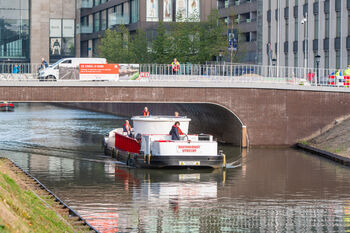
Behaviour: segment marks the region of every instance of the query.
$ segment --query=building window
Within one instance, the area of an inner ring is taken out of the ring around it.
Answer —
[[[325,38],[329,38],[329,29],[330,25],[328,24],[330,24],[329,15],[330,14],[325,14]]]
[[[336,14],[336,37],[340,37],[341,35],[341,12],[337,11]]]
[[[350,50],[347,50],[347,64],[350,64]]]
[[[350,10],[348,10],[348,34],[350,37]],[[348,64],[350,64],[349,62]]]
[[[23,62],[29,62],[30,57],[29,56],[30,25],[29,22],[29,0],[22,0],[20,4],[19,3],[15,4],[16,1],[2,1],[0,4],[0,60],[7,60],[11,61],[12,59],[19,60],[23,60]]]
[[[285,41],[288,41],[289,37],[289,24],[288,20],[286,20],[285,31]]]
[[[324,53],[325,57],[325,68],[328,69],[329,67],[329,51],[325,51]]]
[[[294,67],[298,67],[298,54],[295,53],[294,56]]]
[[[285,66],[288,67],[288,61],[289,63],[288,58],[288,54],[285,54]]]
[[[336,69],[340,69],[340,50],[336,50]]]
[[[101,0],[93,0],[94,2],[93,6],[96,6],[100,4],[101,2]]]
[[[93,21],[94,25],[93,28],[94,30],[92,31],[96,32],[100,31],[100,12],[98,12],[94,14],[93,17]]]
[[[296,42],[298,39],[298,33],[299,35],[298,27],[299,21],[298,23],[298,18],[296,18],[295,21],[295,38],[294,38]]]
[[[320,38],[318,37],[319,31],[319,19],[318,15],[315,16],[314,29],[314,35],[315,39],[316,39]]]
[[[101,12],[101,25],[100,23],[101,27],[101,30],[106,30],[107,28],[107,17],[106,13],[107,15],[107,10],[105,10]]]
[[[131,0],[131,23],[134,23],[139,21],[139,0]]]
[[[98,57],[98,46],[99,42],[98,39],[95,39],[91,42],[93,42],[92,45],[93,49],[92,47],[92,56],[94,57]]]

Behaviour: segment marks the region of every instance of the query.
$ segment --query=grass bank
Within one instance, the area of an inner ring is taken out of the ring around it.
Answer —
[[[39,187],[36,182],[35,182],[28,177],[19,169],[13,165],[11,161],[0,158],[0,232],[73,232],[85,232],[90,231],[88,227],[81,224],[78,224],[71,219],[67,210],[63,209],[54,199],[53,197]]]
[[[303,142],[302,143],[306,145],[310,146],[329,152],[345,157],[350,158],[350,117],[340,120],[336,120],[329,128],[317,136],[313,138]]]

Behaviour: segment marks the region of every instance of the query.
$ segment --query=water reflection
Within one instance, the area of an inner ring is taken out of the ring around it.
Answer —
[[[241,153],[236,147],[224,146],[223,148],[228,157],[228,163],[232,163],[231,169],[223,170],[154,170],[134,169],[123,166],[102,154],[100,140],[104,134],[121,123],[122,119],[113,116],[78,110],[73,110],[38,104],[33,105],[22,104],[17,107],[14,113],[0,113],[0,152],[2,156],[10,157],[35,176],[94,225],[103,232],[341,232],[350,231],[350,202],[349,198],[350,188],[350,172],[348,168],[318,157],[290,149],[255,149]]]

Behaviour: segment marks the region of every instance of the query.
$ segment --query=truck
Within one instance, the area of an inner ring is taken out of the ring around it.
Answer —
[[[61,59],[55,63],[39,71],[38,78],[43,81],[49,80],[53,81],[70,79],[71,80],[78,79],[79,81],[79,65],[82,64],[107,64],[107,60],[104,58],[64,58],[62,59]]]

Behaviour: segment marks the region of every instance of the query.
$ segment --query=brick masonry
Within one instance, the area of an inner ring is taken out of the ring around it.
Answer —
[[[29,86],[0,86],[0,99],[16,102],[85,102],[120,103],[206,103],[218,105],[235,114],[247,128],[250,146],[272,146],[291,145],[304,138],[318,131],[338,118],[350,114],[350,93],[313,91],[307,90],[285,90],[250,88],[214,88],[205,87],[201,88],[195,87],[182,88],[168,87],[132,87],[104,86],[98,87],[84,86],[43,86],[39,87]]]

